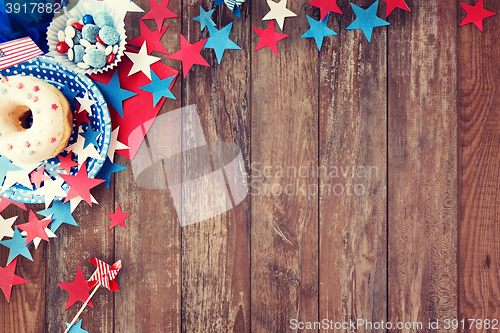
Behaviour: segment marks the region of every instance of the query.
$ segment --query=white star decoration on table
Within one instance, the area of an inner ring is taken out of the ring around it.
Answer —
[[[130,148],[126,145],[118,141],[119,127],[119,126],[114,130],[113,130],[111,134],[111,138],[107,155],[111,162],[114,162],[114,157],[116,149],[117,150],[125,149],[129,149]]]
[[[71,212],[73,212],[83,199],[81,196],[77,196],[70,200],[69,200]],[[92,204],[99,204],[98,202],[92,194],[90,194]]]
[[[45,228],[44,231],[47,235],[49,239],[52,238],[57,238],[57,237],[49,228]],[[36,250],[40,244],[42,240],[40,237],[35,237],[33,241],[33,243],[35,247]],[[25,231],[22,231],[21,234],[24,238],[25,237],[29,234]],[[48,218],[44,219],[45,220]]]
[[[97,103],[96,101],[89,98],[89,93],[87,90],[83,98],[77,97],[76,98],[78,102],[80,105],[78,112],[85,110],[90,114],[92,114],[91,106]]]
[[[124,54],[132,60],[133,65],[128,75],[129,76],[138,72],[141,71],[151,80],[151,72],[150,65],[160,60],[161,58],[148,55],[147,50],[146,42],[145,40],[139,52],[140,53],[124,52]]]
[[[45,206],[47,210],[48,208],[56,196],[64,198],[67,194],[62,187],[65,181],[61,178],[57,178],[56,180],[46,180],[43,186],[33,192],[34,194],[46,197],[45,198]]]
[[[85,138],[80,135],[78,135],[78,137],[77,142],[71,145],[66,148],[66,151],[70,152],[71,151],[77,155],[78,160],[78,164],[83,164],[88,157],[90,157],[96,159],[102,159],[95,147],[95,146],[90,144],[86,147],[84,149],[85,139]]]
[[[286,8],[287,0],[282,0],[278,3],[275,2],[271,0],[267,0],[267,2],[270,8],[270,11],[266,14],[262,20],[270,20],[275,19],[279,26],[282,31],[283,29],[284,21],[286,17],[293,17],[298,16],[290,10]]]
[[[14,229],[13,231],[12,227],[17,218],[17,216],[12,217],[7,219],[4,219],[0,214],[0,242],[4,237],[8,237],[12,238],[14,234]]]
[[[16,164],[23,169],[14,171],[7,171],[6,175],[1,191],[2,193],[17,183],[31,190],[33,189],[30,178],[29,179],[29,174],[41,164],[38,163],[34,164],[25,164],[27,165],[20,164]]]

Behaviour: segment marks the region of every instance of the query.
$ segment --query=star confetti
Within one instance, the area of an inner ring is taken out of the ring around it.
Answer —
[[[13,204],[20,208],[21,208],[26,211],[27,210],[25,204],[12,201],[8,199],[0,197],[0,212],[4,211],[10,204]]]
[[[80,107],[80,111],[73,114],[73,118],[76,123],[76,124],[75,128],[78,129],[82,123],[90,123],[88,116],[88,112],[85,110],[81,110],[81,108]]]
[[[364,9],[352,3],[351,2],[351,6],[356,16],[355,21],[350,24],[345,30],[350,30],[361,29],[366,37],[369,43],[370,43],[373,30],[374,27],[378,27],[390,25],[388,22],[376,16],[378,7],[379,0],[376,0],[368,9]]]
[[[314,19],[307,15],[306,16],[309,22],[310,28],[305,34],[300,37],[303,38],[314,38],[317,45],[319,52],[321,49],[324,37],[328,36],[337,35],[337,33],[327,27],[327,22],[329,17],[328,13],[325,18],[321,21],[314,20]]]
[[[389,15],[396,7],[407,11],[410,12],[410,10],[408,6],[405,2],[404,0],[382,0],[387,3],[386,8],[386,17],[390,16]]]
[[[262,20],[270,20],[275,19],[279,26],[281,30],[283,30],[284,20],[288,17],[293,17],[298,16],[290,10],[286,8],[287,0],[281,0],[277,3],[272,0],[267,0],[267,3],[271,10],[266,14]]]
[[[118,136],[120,127],[119,126],[113,130],[111,134],[111,138],[107,155],[110,161],[113,162],[114,160],[115,151],[118,150],[129,149],[129,147],[118,140]]]
[[[115,213],[111,213],[105,214],[112,219],[112,221],[109,229],[111,229],[118,225],[122,225],[125,229],[126,227],[124,220],[132,214],[123,213],[119,204]]]
[[[37,164],[23,165],[17,164],[22,168],[19,170],[11,171],[7,171],[5,178],[1,192],[8,190],[12,186],[16,184],[16,183],[25,187],[31,190],[33,189],[29,175],[32,171],[40,165],[39,163],[35,163]]]
[[[212,15],[215,9],[209,10],[211,11],[206,12],[200,4],[200,15],[196,17],[193,18],[194,21],[200,22],[201,26],[200,27],[200,31],[204,31],[203,30],[206,26],[209,27],[211,26],[214,27],[216,26],[212,19]]]
[[[118,291],[119,287],[115,280],[118,273],[121,268],[121,260],[117,261],[111,266],[98,259],[94,258],[90,260],[93,265],[97,267],[96,271],[92,275],[90,279],[88,280],[88,284],[90,289],[94,288],[99,285],[103,286],[111,291]]]
[[[160,100],[164,97],[172,99],[176,99],[172,93],[169,88],[174,80],[175,76],[170,77],[163,80],[159,79],[159,77],[153,71],[152,82],[150,84],[140,87],[141,90],[147,91],[153,94],[153,106],[157,105]]]
[[[62,187],[64,181],[62,178],[58,178],[54,180],[49,180],[44,182],[44,186],[39,188],[35,190],[33,194],[39,195],[44,197],[46,207],[48,207],[53,200],[57,197],[64,198],[67,194]]]
[[[77,91],[72,91],[68,85],[66,84],[68,83],[64,83],[64,84],[62,87],[61,91],[66,98],[70,104],[71,111],[72,110],[76,110],[75,97],[80,93]]]
[[[81,328],[82,322],[83,319],[79,319],[81,320],[74,324],[68,332],[69,333],[89,333],[88,331],[84,330]],[[70,325],[69,323],[65,323],[68,328]]]
[[[3,292],[6,297],[8,303],[10,302],[12,287],[16,285],[25,284],[30,282],[28,281],[16,275],[15,276],[15,271],[17,263],[17,258],[4,267],[0,267],[0,288]]]
[[[78,227],[78,225],[71,213],[71,204],[69,203],[64,204],[62,201],[53,201],[52,206],[53,207],[40,211],[36,213],[44,216],[52,218],[52,222],[49,229],[53,232],[56,232],[60,226],[64,223],[74,226]]]
[[[277,42],[289,36],[289,35],[278,33],[275,32],[274,21],[271,21],[268,26],[266,30],[259,29],[255,28],[251,28],[260,36],[260,40],[257,46],[254,51],[256,51],[268,46],[278,58]]]
[[[323,21],[326,16],[331,12],[341,14],[343,14],[337,4],[337,0],[315,0],[308,2],[309,5],[320,8],[320,20]]]
[[[49,239],[52,238],[57,238],[57,237],[49,228],[45,228],[44,231],[47,235]],[[35,237],[33,241],[33,243],[35,247],[37,250],[42,240],[41,238],[37,237]],[[28,232],[24,231],[20,234],[24,237],[26,237]]]
[[[112,8],[116,10],[121,15],[125,16],[126,12],[143,12],[145,11],[133,2],[129,0],[100,0],[107,4]]]
[[[178,60],[182,62],[183,74],[184,78],[186,78],[187,74],[193,65],[197,64],[210,67],[206,60],[199,54],[207,41],[207,38],[193,44],[190,44],[184,36],[180,33],[180,50],[166,57],[169,59]]]
[[[64,201],[66,203],[75,197],[80,196],[84,200],[91,206],[92,206],[90,191],[92,188],[104,182],[104,180],[89,178],[87,172],[86,164],[84,162],[78,172],[75,176],[61,174],[61,176],[66,182],[70,187],[69,191]]]
[[[474,23],[482,32],[483,30],[483,19],[490,17],[497,14],[497,13],[489,11],[484,9],[483,0],[478,0],[478,2],[473,6],[468,5],[464,3],[460,3],[463,8],[467,13],[467,15],[464,19],[459,26],[462,26],[470,23]]]
[[[33,261],[32,257],[29,250],[26,246],[25,241],[17,227],[15,227],[13,237],[12,239],[0,241],[0,244],[5,246],[10,249],[7,263],[9,263],[20,255],[23,256],[31,261]]]
[[[235,43],[228,38],[230,34],[232,29],[233,21],[226,26],[220,30],[219,30],[214,27],[209,27],[210,36],[208,40],[204,46],[204,48],[210,48],[214,49],[219,65],[223,55],[226,49],[231,49],[240,50],[241,48]]]
[[[26,243],[26,247],[37,237],[38,237],[44,240],[49,241],[48,237],[44,230],[47,228],[48,224],[51,224],[52,219],[46,219],[39,221],[32,209],[29,212],[29,223],[23,224],[17,226],[19,229],[27,232]]]
[[[169,53],[160,41],[162,37],[165,33],[168,28],[168,26],[153,31],[149,29],[147,25],[142,21],[140,21],[141,32],[140,36],[128,42],[128,44],[133,46],[140,47],[147,41],[147,50],[149,54],[153,51],[155,51],[166,54],[170,54]]]
[[[97,102],[94,100],[90,99],[88,90],[86,91],[83,97],[84,98],[76,97],[76,98],[80,106],[79,111],[80,112],[84,110],[85,110],[90,114],[92,114],[92,108],[91,110],[92,105],[96,104]]]
[[[88,125],[86,130],[83,131],[78,134],[84,138],[84,149],[90,144],[94,145],[95,147],[99,147],[98,141],[98,137],[102,134],[102,131],[93,131],[90,125]]]
[[[35,171],[31,172],[30,177],[31,182],[35,185],[36,188],[40,188],[42,182],[46,180],[50,180],[51,178],[45,174],[45,166],[44,164],[41,168]]]
[[[67,147],[66,148],[67,151],[72,151],[77,155],[78,163],[79,164],[83,164],[86,160],[87,158],[102,159],[95,147],[94,145],[88,145],[88,146],[84,148],[84,144],[85,140],[82,136],[78,136],[77,142]]]
[[[70,293],[65,310],[67,310],[79,300],[85,302],[89,298],[89,294],[90,288],[89,290],[88,284],[83,274],[81,267],[79,266],[75,277],[73,282],[63,283],[59,283],[56,285]],[[88,305],[93,308],[92,301],[89,301]]]
[[[0,184],[2,184],[7,172],[12,171],[17,171],[23,169],[16,165],[11,162],[8,158],[4,156],[0,156]]]
[[[154,63],[160,60],[161,58],[148,55],[147,50],[147,44],[145,40],[139,52],[140,53],[124,52],[127,57],[134,63],[128,75],[129,76],[136,73],[142,71],[151,81],[151,70],[150,66]]]
[[[127,168],[118,164],[111,162],[111,160],[107,157],[103,165],[99,171],[97,175],[98,178],[105,180],[104,185],[109,189],[111,177],[111,174],[124,170],[128,169]]]
[[[149,0],[149,5],[150,3],[151,10],[144,15],[141,19],[143,20],[148,19],[154,19],[159,29],[161,29],[163,25],[164,19],[174,18],[179,17],[174,13],[168,9],[169,1],[171,0],[162,0],[161,2],[157,2],[154,0]]]
[[[14,229],[13,231],[12,227],[17,218],[17,216],[12,217],[7,219],[4,219],[0,214],[0,242],[4,237],[8,237],[12,238],[14,234]]]
[[[97,86],[104,96],[108,104],[112,105],[114,109],[115,109],[123,119],[123,101],[127,99],[136,95],[136,94],[130,91],[121,88],[118,75],[118,71],[115,71],[110,82],[108,84],[104,84],[96,81],[94,81]],[[86,146],[84,144],[84,149]]]
[[[60,162],[58,166],[57,165],[57,170],[63,170],[66,174],[70,174],[71,168],[79,165],[78,164],[78,163],[72,160],[72,155],[71,151],[65,156],[64,157],[61,153],[57,156]]]

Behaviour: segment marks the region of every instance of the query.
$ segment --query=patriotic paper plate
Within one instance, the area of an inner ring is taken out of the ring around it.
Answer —
[[[62,91],[67,98],[71,105],[75,105],[72,96],[83,97],[87,91],[90,99],[96,101],[92,108],[92,113],[88,112],[88,117],[92,125],[94,131],[101,131],[102,133],[98,138],[98,146],[96,149],[100,158],[88,158],[86,161],[88,177],[94,177],[102,167],[106,158],[111,138],[111,122],[108,108],[105,99],[94,83],[88,77],[73,72],[59,63],[53,58],[46,56],[41,56],[25,62],[11,67],[1,71],[2,75],[6,76],[19,75],[26,75],[35,77],[43,80],[55,86]],[[0,195],[10,200],[25,203],[45,203],[45,196],[36,193],[36,188],[32,189],[17,184],[2,192]],[[58,157],[43,162],[40,166],[45,164],[45,169],[53,181],[60,177],[56,170],[59,162]],[[75,128],[76,124],[74,120],[73,127],[73,132],[67,145],[71,145],[77,141],[78,132]],[[62,187],[67,193],[69,189],[69,186],[65,182]],[[77,173],[76,167],[71,171],[72,176]],[[72,113],[76,111],[72,106]],[[56,200],[63,197],[56,197]],[[84,125],[83,130],[87,129]]]

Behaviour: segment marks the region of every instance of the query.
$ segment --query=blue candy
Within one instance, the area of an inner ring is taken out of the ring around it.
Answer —
[[[107,57],[103,51],[96,49],[92,49],[94,50],[91,50],[86,54],[87,62],[89,65],[95,68],[101,68],[105,66],[107,62]]]
[[[95,26],[97,25],[90,24],[86,24],[82,29],[82,37],[89,42],[93,44],[97,43],[96,42],[96,36],[98,36],[99,32],[99,27]]]
[[[104,11],[101,11],[94,14],[94,21],[96,25],[100,28],[104,27],[105,26],[113,26],[113,19],[108,13]]]
[[[75,37],[73,37],[73,39],[74,45],[78,45],[80,44],[80,40],[84,37],[82,37],[82,32],[76,29],[75,30]]]
[[[106,26],[102,28],[101,28],[99,32],[99,36],[104,43],[108,45],[114,45],[119,42],[120,36],[114,27]]]
[[[75,63],[79,63],[83,61],[83,57],[85,54],[85,48],[81,45],[75,45],[73,49],[74,51],[74,61]]]
[[[84,24],[94,24],[94,20],[92,16],[93,15],[88,14],[83,16],[82,20]]]

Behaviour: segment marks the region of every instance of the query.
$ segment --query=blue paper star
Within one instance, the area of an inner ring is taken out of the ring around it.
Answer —
[[[216,25],[211,18],[213,13],[215,9],[211,9],[213,10],[207,12],[203,9],[201,5],[200,6],[200,15],[192,19],[199,22],[200,22],[201,26],[200,31],[202,31],[205,27],[206,26],[210,27],[211,26],[215,27]]]
[[[120,83],[119,85],[118,71],[115,71],[112,78],[108,84],[104,84],[96,81],[94,81],[104,96],[105,100],[117,111],[122,118],[124,117],[123,112],[123,108],[122,101],[131,97],[135,96],[137,94],[132,92],[121,88]]]
[[[371,39],[372,32],[374,27],[377,27],[391,25],[388,22],[376,16],[378,7],[379,0],[376,0],[369,8],[365,10],[358,6],[351,3],[351,6],[354,11],[356,18],[345,30],[350,30],[361,29],[370,43]]]
[[[71,213],[71,207],[69,202],[65,204],[61,201],[53,201],[51,208],[47,209],[38,212],[36,213],[47,217],[52,214],[51,220],[52,218],[53,220],[50,225],[50,230],[55,233],[59,227],[64,223],[78,227],[78,225]]]
[[[97,140],[97,138],[101,133],[102,135],[102,131],[93,131],[90,125],[89,125],[85,131],[78,134],[81,136],[85,139],[84,144],[84,149],[90,144],[92,143],[95,147],[99,147]]]
[[[209,27],[210,36],[206,43],[205,42],[204,48],[211,48],[215,50],[216,55],[219,65],[224,52],[227,49],[235,49],[237,50],[242,49],[238,45],[229,39],[229,37],[232,28],[233,22],[232,22],[220,30],[214,27]]]
[[[30,260],[33,261],[33,260],[28,248],[26,246],[26,239],[22,237],[22,236],[17,227],[14,227],[14,234],[13,238],[8,240],[0,241],[0,243],[10,249],[7,264],[8,264],[18,256],[21,255]]]
[[[307,15],[306,16],[309,22],[310,28],[305,34],[300,37],[303,38],[314,38],[316,42],[317,46],[320,52],[323,42],[323,38],[327,36],[337,35],[337,33],[327,27],[328,18],[330,17],[328,13],[322,21],[316,20]]]
[[[84,330],[81,328],[82,322],[83,319],[79,319],[81,320],[76,323],[76,324],[72,326],[68,333],[88,333],[88,331]],[[66,326],[68,327],[71,325],[68,323],[66,323]]]
[[[111,162],[111,160],[107,156],[105,162],[103,165],[97,175],[98,178],[103,179],[106,181],[104,183],[109,190],[111,175],[112,174],[119,171],[126,170],[127,168],[118,164]]]
[[[11,162],[7,157],[1,156],[0,157],[0,185],[2,184],[7,172],[10,171],[16,171],[21,170],[23,169],[19,167]]]
[[[75,97],[78,96],[79,92],[77,91],[73,92],[67,84],[68,83],[65,83],[61,90],[61,91],[66,98],[70,104],[71,110],[76,110]]]
[[[163,80],[159,79],[156,73],[152,72],[152,83],[138,88],[151,93],[152,93],[154,102],[153,103],[154,107],[160,101],[162,97],[170,98],[175,100],[176,98],[172,93],[169,88],[176,76],[172,76]]]

